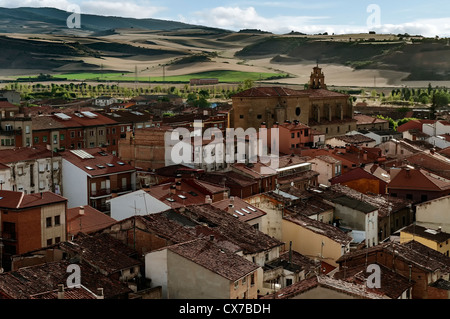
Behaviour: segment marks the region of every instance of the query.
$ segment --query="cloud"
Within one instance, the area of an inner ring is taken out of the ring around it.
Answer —
[[[3,7],[9,8],[28,7],[48,7],[55,8],[63,10],[66,10],[73,2],[65,0],[22,0],[18,1],[14,0],[0,0],[0,6]]]
[[[0,6],[3,7],[13,8],[22,7],[51,7],[67,11],[73,5],[77,5],[80,7],[81,13],[102,15],[107,16],[116,16],[136,18],[150,18],[167,9],[166,7],[161,7],[145,5],[140,5],[132,1],[117,1],[95,0],[79,1],[57,0],[23,0],[19,1],[9,0],[0,0]]]
[[[153,17],[158,13],[159,13],[168,9],[165,7],[160,7],[144,5],[140,5],[130,1],[125,2],[121,1],[99,1],[94,0],[90,1],[82,1],[80,5],[81,11],[82,13],[86,13],[102,15],[109,16],[117,16],[135,18],[140,19],[145,18],[149,18]]]
[[[222,28],[232,30],[249,29],[258,29],[278,33],[290,32],[300,26],[309,25],[318,20],[326,19],[329,17],[309,16],[279,16],[268,18],[266,18],[258,14],[254,7],[241,8],[239,7],[218,7],[200,11],[194,13],[194,18],[185,18],[186,22],[203,25]]]
[[[367,33],[370,31],[387,34],[401,34],[408,33],[412,35],[422,35],[428,37],[433,37],[437,35],[443,37],[450,36],[450,18],[421,19],[403,23],[395,24],[384,24],[382,23],[378,26],[374,26],[351,24],[327,24],[326,22],[331,21],[330,17],[324,16],[281,16],[265,17],[259,14],[255,8],[251,6],[244,8],[238,6],[234,7],[225,7],[221,6],[196,12],[190,16],[179,16],[184,22],[189,23],[222,28],[235,31],[248,28],[251,29],[258,29],[279,34],[287,33],[291,31],[296,31],[310,34],[314,34],[327,32],[330,34],[340,34]]]

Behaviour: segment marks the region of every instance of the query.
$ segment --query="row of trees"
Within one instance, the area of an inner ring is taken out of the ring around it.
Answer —
[[[407,104],[412,105],[417,104],[430,105],[433,107],[438,108],[446,106],[450,103],[450,91],[445,87],[432,87],[430,83],[427,88],[411,88],[405,87],[393,89],[390,93],[386,96],[383,92],[379,93],[375,90],[370,91],[370,97],[374,99],[378,99],[382,103],[403,104],[403,105]],[[363,91],[364,95],[366,93]]]
[[[151,87],[137,86],[122,86],[118,84],[101,84],[95,85],[84,83],[69,83],[29,84],[17,82],[3,86],[5,89],[18,91],[21,95],[23,100],[28,100],[44,98],[60,98],[68,100],[79,98],[93,98],[104,95],[112,96],[122,98],[129,98],[140,95],[164,93],[172,94],[180,96],[191,101],[196,100],[192,97],[195,95],[197,99],[202,98],[201,103],[208,99],[228,99],[234,94],[250,87],[253,85],[253,81],[247,80],[235,85],[217,85],[206,87],[197,87],[186,84],[182,86],[161,86],[159,85]]]

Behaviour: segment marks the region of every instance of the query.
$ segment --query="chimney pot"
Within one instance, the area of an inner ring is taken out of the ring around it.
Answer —
[[[84,215],[84,208],[85,207],[81,206],[79,208],[79,215]]]
[[[64,286],[63,284],[59,284],[58,287],[57,298],[60,299],[64,299]]]
[[[104,299],[104,295],[103,288],[97,288],[97,299]]]

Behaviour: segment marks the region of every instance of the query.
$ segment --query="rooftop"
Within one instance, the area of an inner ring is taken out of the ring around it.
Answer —
[[[230,196],[232,197],[213,203],[213,206],[223,210],[234,216],[238,216],[238,219],[244,222],[258,218],[267,214],[267,213],[254,206],[249,204],[240,198],[238,197]]]
[[[286,88],[280,87],[255,87],[248,89],[234,95],[232,97],[275,97],[286,96],[284,97],[291,96],[308,96],[308,92],[304,91],[294,90]]]
[[[384,251],[385,253],[395,254],[395,257],[400,259],[409,264],[410,263],[414,266],[429,272],[440,271],[443,273],[450,272],[450,260],[447,256],[416,241],[413,240],[406,243],[401,244],[394,242],[389,242],[370,247],[366,249],[352,251],[345,254],[338,258],[336,262],[341,263],[354,258],[366,258],[365,256],[374,252]]]
[[[5,190],[0,190],[0,208],[13,209],[23,209],[40,206],[53,204],[58,203],[63,203],[67,201],[67,199],[61,196],[49,191],[39,193],[27,194],[20,192]]]
[[[0,150],[0,162],[4,164],[20,162],[21,161],[33,160],[37,159],[50,158],[52,157],[52,152],[45,147],[41,146],[34,146],[30,147],[22,147],[11,149],[6,149]]]
[[[116,220],[88,205],[86,205],[79,207],[74,207],[67,209],[67,230],[68,234],[72,235],[76,235],[80,232],[86,233],[90,233],[106,227],[115,223]]]
[[[418,237],[422,237],[435,242],[440,243],[444,242],[450,239],[450,234],[442,231],[438,229],[433,229],[427,228],[416,224],[412,224],[402,229],[401,232],[404,232],[413,235],[417,235]]]
[[[72,261],[68,261],[51,262],[39,265],[21,268],[17,270],[7,272],[0,274],[0,293],[5,295],[10,298],[15,299],[31,299],[40,294],[56,290],[59,284],[63,284],[66,286],[68,266],[72,264]],[[82,275],[81,278],[81,284],[91,291],[95,291],[99,288],[103,288],[105,298],[114,298],[132,292],[132,290],[120,282],[101,274],[98,270],[84,262],[79,264]]]
[[[376,293],[367,291],[365,284],[356,284],[324,275],[316,275],[303,280],[281,289],[273,294],[262,297],[262,299],[290,299],[307,292],[312,289],[319,287],[330,289],[348,295],[363,299],[383,299],[388,297],[386,297]]]
[[[134,167],[126,163],[121,161],[118,157],[104,151],[100,148],[86,148],[88,149],[69,150],[59,153],[63,158],[79,168],[91,176],[97,176],[110,174],[114,174],[135,171]]]
[[[316,220],[312,219],[307,216],[300,213],[295,214],[288,214],[283,217],[286,220],[290,221],[307,229],[315,233],[317,233],[327,237],[343,245],[349,244],[353,239],[342,230],[332,225]]]
[[[200,265],[217,274],[233,282],[242,278],[257,270],[260,267],[254,263],[249,261],[241,256],[214,243],[214,241],[207,238],[201,238],[167,247],[167,249],[195,263]]]

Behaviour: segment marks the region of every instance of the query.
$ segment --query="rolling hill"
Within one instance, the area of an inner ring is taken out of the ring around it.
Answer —
[[[82,29],[69,29],[65,22],[70,13],[52,8],[22,8],[12,9],[0,8],[0,77],[17,76],[30,76],[42,73],[55,74],[130,73],[133,77],[146,78],[181,77],[192,74],[230,74],[234,72],[242,72],[258,78],[257,74],[270,74],[266,79],[275,79],[277,74],[281,75],[280,83],[293,83],[302,85],[307,81],[311,67],[318,61],[325,69],[329,81],[336,85],[349,85],[372,82],[376,76],[382,85],[402,85],[402,81],[450,81],[450,47],[447,39],[424,38],[420,36],[369,34],[333,35],[309,35],[298,33],[279,35],[253,29],[242,30],[238,32],[157,19],[137,19],[83,14],[81,19]]]

